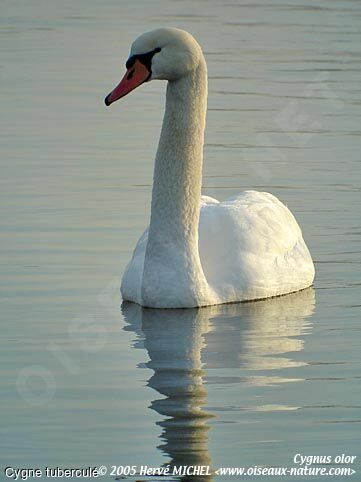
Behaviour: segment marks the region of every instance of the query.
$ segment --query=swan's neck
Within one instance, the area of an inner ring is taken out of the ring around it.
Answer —
[[[205,61],[202,59],[196,71],[180,79],[168,83],[167,89],[165,113],[155,164],[150,226],[144,264],[142,291],[143,304],[153,306],[163,301],[166,307],[169,303],[178,304],[177,297],[187,298],[192,305],[192,299],[201,296],[199,292],[205,289],[206,283],[200,261],[198,249],[198,229],[200,209],[204,133],[207,97],[207,73]],[[179,300],[180,305],[184,305],[185,300]],[[195,306],[200,300],[194,299]],[[164,293],[165,287],[169,293]]]

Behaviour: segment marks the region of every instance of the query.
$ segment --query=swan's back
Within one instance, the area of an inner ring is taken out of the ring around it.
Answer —
[[[264,298],[302,289],[311,285],[314,277],[314,266],[300,229],[294,217],[287,207],[271,194],[254,191],[246,191],[221,203],[203,196],[199,229],[199,249],[203,269],[208,282],[220,298],[226,302]]]

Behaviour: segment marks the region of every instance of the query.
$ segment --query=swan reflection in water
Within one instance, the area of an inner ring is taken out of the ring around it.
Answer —
[[[272,370],[300,366],[306,363],[290,359],[290,352],[301,352],[304,344],[303,337],[311,327],[308,318],[314,312],[315,298],[313,287],[299,292],[280,297],[257,302],[222,305],[191,309],[146,309],[132,303],[123,303],[122,312],[127,323],[126,330],[138,334],[134,347],[146,350],[150,359],[146,366],[154,371],[148,382],[149,386],[166,398],[154,399],[150,407],[162,416],[158,423],[162,428],[160,450],[171,458],[169,466],[211,466],[211,457],[208,450],[209,419],[215,416],[204,408],[207,402],[207,390],[204,381],[205,370],[207,374],[207,380],[211,380],[208,369],[238,369],[239,382],[263,386],[298,380],[272,376]],[[211,480],[210,476],[189,477],[193,482]],[[267,409],[267,403],[263,399],[264,405],[258,409]]]

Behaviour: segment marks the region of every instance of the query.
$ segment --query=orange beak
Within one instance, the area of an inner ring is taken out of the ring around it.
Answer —
[[[147,68],[137,58],[133,65],[129,68],[124,76],[120,82],[115,88],[105,99],[105,103],[108,107],[112,103],[123,97],[140,85],[148,80],[148,79],[151,74]]]

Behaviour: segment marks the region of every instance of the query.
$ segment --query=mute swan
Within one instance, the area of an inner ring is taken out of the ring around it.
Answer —
[[[122,298],[149,308],[186,308],[266,298],[300,290],[312,285],[314,277],[314,265],[298,224],[288,208],[272,195],[264,192],[246,191],[223,202],[201,194],[203,149],[207,96],[207,67],[201,48],[190,33],[174,28],[161,28],[143,34],[134,41],[126,65],[127,71],[120,83],[104,100],[109,105],[124,96],[143,83],[155,79],[168,80],[165,113],[155,163],[150,225],[140,238],[123,276],[121,287]]]

